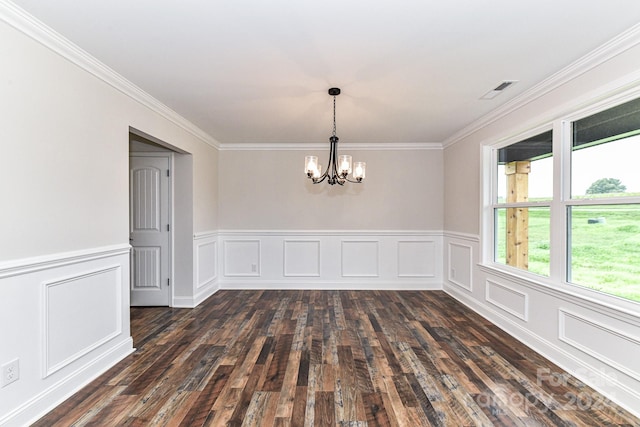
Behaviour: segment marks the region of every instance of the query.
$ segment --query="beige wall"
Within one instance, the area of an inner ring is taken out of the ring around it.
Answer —
[[[600,99],[624,90],[640,81],[640,46],[636,46],[616,55],[607,60],[602,60],[599,65],[550,90],[545,91],[523,103],[521,107],[512,110],[463,138],[455,140],[453,144],[446,145],[444,152],[444,230],[479,235],[481,193],[480,174],[481,160],[481,145],[495,142],[545,124],[574,112]],[[600,57],[596,56],[591,60],[599,62]]]
[[[0,193],[3,199],[0,214],[0,260],[9,260],[61,252],[128,243],[128,166],[129,126],[141,130],[194,155],[194,232],[217,229],[217,150],[187,131],[4,23],[0,23],[0,50],[3,56],[0,78],[2,101],[0,105],[0,142],[2,146],[2,166],[0,170]]]
[[[443,229],[452,231],[478,234],[479,220],[478,216],[480,203],[480,162],[479,158],[480,150],[475,144],[456,144],[446,149],[443,156],[445,176],[444,203],[445,216]]]
[[[340,153],[351,154],[355,160],[367,161],[367,178],[362,184],[330,185],[325,183],[314,185],[303,174],[305,154],[317,154],[321,164],[327,164],[328,146],[326,151],[313,150],[305,151],[260,151],[226,150],[220,152],[220,202],[219,206],[220,228],[227,230],[417,230],[441,230],[443,223],[442,201],[443,179],[442,150],[434,149],[388,151],[384,150],[340,150]]]

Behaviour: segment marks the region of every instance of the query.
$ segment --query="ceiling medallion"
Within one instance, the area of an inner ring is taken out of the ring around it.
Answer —
[[[352,170],[352,157],[349,155],[342,155],[338,156],[337,150],[337,146],[339,139],[336,135],[336,96],[341,93],[340,88],[330,88],[327,93],[333,97],[333,130],[332,135],[329,139],[330,143],[330,149],[328,165],[326,170],[321,174],[322,167],[318,162],[318,156],[305,156],[305,172],[307,176],[315,184],[321,183],[326,179],[329,185],[333,185],[337,184],[342,185],[346,182],[357,183],[361,183],[365,176],[366,166],[366,162],[354,162]]]

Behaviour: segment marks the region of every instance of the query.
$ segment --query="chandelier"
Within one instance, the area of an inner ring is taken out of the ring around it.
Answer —
[[[305,156],[305,172],[307,176],[315,184],[321,183],[326,179],[329,185],[333,185],[337,184],[342,185],[347,181],[353,183],[360,183],[365,178],[366,162],[354,162],[352,170],[352,157],[349,155],[342,155],[338,156],[337,150],[337,146],[339,139],[336,135],[336,96],[341,93],[340,88],[332,88],[328,90],[328,94],[333,96],[333,130],[332,135],[329,139],[330,143],[330,149],[328,165],[324,173],[321,173],[322,167],[318,162],[318,156]],[[351,173],[352,179],[348,178]]]

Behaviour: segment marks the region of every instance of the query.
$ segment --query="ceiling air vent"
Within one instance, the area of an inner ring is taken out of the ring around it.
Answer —
[[[481,97],[480,99],[487,100],[493,99],[506,89],[513,85],[513,84],[517,83],[517,80],[505,80],[498,85],[493,89],[488,92]]]

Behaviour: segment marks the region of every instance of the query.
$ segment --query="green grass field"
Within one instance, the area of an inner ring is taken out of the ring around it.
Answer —
[[[611,205],[609,206],[587,206],[573,207],[571,211],[571,240],[570,257],[571,282],[579,285],[640,302],[640,205]],[[549,208],[529,208],[529,271],[546,276],[549,276],[550,248]],[[500,209],[497,221],[497,248],[496,261],[505,263],[505,221],[506,209]],[[590,224],[589,219],[603,218],[603,222]]]

